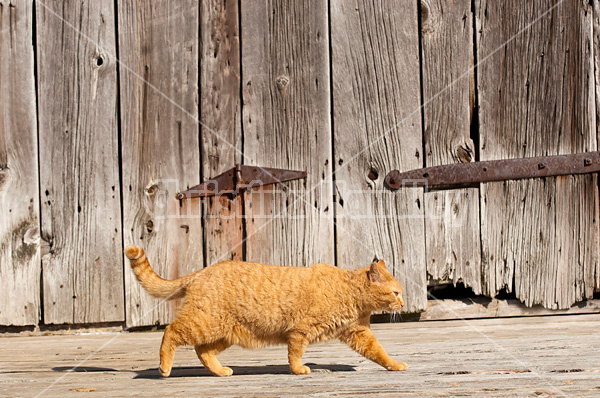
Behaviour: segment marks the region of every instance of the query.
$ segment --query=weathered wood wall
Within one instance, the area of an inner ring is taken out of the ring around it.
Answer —
[[[595,175],[485,184],[459,190],[424,192],[418,188],[389,192],[382,185],[386,172],[450,163],[598,150],[597,121],[599,113],[600,6],[595,2],[452,0],[403,0],[397,4],[322,0],[307,2],[264,0],[238,1],[64,1],[0,0],[0,289],[0,325],[117,322],[137,326],[168,323],[178,303],[161,303],[140,290],[121,252],[125,245],[142,244],[159,275],[172,278],[228,258],[300,266],[323,261],[344,268],[358,268],[382,257],[404,286],[408,312],[427,309],[427,285],[458,283],[492,297],[505,290],[528,305],[542,304],[545,308],[565,308],[591,296],[600,283],[597,180]],[[176,201],[173,195],[238,164],[306,170],[308,179],[263,188],[235,197]]]

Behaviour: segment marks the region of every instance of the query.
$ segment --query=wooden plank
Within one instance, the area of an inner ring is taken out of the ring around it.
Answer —
[[[49,251],[42,256],[44,324],[124,321],[124,311],[120,188],[119,183],[117,109],[117,78],[115,57],[115,43],[114,2],[107,0],[81,3],[54,1],[36,2],[38,100],[39,110],[40,186],[42,194],[41,218],[42,238],[49,244]]]
[[[244,163],[254,165],[307,171],[309,177],[305,180],[269,186],[245,195],[245,210],[247,221],[247,260],[282,265],[309,265],[317,262],[334,263],[334,247],[331,163],[331,139],[327,1],[305,2],[284,2],[269,0],[257,2],[242,2],[242,36]]]
[[[475,100],[474,83],[474,72],[469,70],[473,63],[473,17],[470,0],[448,2],[441,0],[421,1],[423,90],[424,114],[425,163],[427,167],[475,160],[475,146],[470,136]],[[479,188],[425,192],[425,212],[426,260],[429,285],[450,281],[454,283],[462,282],[477,294],[481,294],[481,263],[479,207]]]
[[[32,44],[33,25],[32,21],[33,13],[31,1],[17,1],[9,3],[0,3],[0,87],[0,161],[0,289],[3,293],[0,299],[0,325],[33,325],[38,323],[40,315],[40,273],[41,269],[39,239],[39,201],[37,141],[36,102],[34,71],[34,56]]]
[[[464,319],[508,317],[537,316],[556,315],[600,313],[600,300],[590,300],[579,303],[567,309],[559,310],[553,310],[544,308],[540,306],[530,307],[526,306],[518,300],[507,300],[489,299],[481,297],[481,298],[454,300],[429,300],[427,310],[419,314],[419,321],[430,320],[441,320]]]
[[[216,176],[242,162],[241,102],[240,71],[239,18],[238,2],[211,0],[201,2],[200,19],[201,45],[200,77],[202,155],[202,179],[208,179]],[[226,197],[205,199],[203,203],[205,210],[204,217],[206,256],[206,264],[210,265],[226,259],[242,260],[243,210],[242,197],[239,196],[232,200]]]
[[[198,184],[200,179],[200,147],[198,129],[198,4],[193,1],[172,2],[167,0],[139,1],[118,1],[121,95],[123,173],[124,239],[126,245],[138,244],[144,247],[152,265],[159,275],[171,279],[186,274],[203,267],[202,229],[198,202],[182,201],[181,205],[173,196],[179,191]],[[136,281],[131,271],[125,271],[126,281],[127,326],[136,326],[168,323],[176,307],[176,302],[160,302],[147,294]]]
[[[331,2],[333,93],[334,156],[336,171],[336,226],[338,266],[345,268],[359,268],[367,265],[376,257],[384,259],[388,267],[403,285],[407,312],[421,310],[426,308],[426,289],[425,246],[423,211],[423,193],[421,189],[407,189],[391,192],[384,189],[383,181],[387,171],[397,169],[402,171],[422,167],[422,140],[419,83],[419,57],[416,2],[407,2],[401,7],[385,2],[376,6],[368,2],[358,1],[354,3],[336,0]]]
[[[525,2],[516,1],[496,2],[482,0],[477,2],[477,19],[478,23],[477,56],[482,61],[478,75],[481,142],[481,160],[564,154],[597,150],[593,69],[591,48],[592,16],[590,4],[581,2],[563,2],[547,14],[542,14],[558,3],[553,1]],[[597,179],[595,175],[585,175],[483,184],[481,189],[483,288],[486,295],[495,296],[502,288],[512,292],[528,306],[540,304],[547,308],[568,308],[575,302],[592,297],[599,255]]]
[[[596,124],[600,117],[600,2],[592,2],[593,10],[592,14],[593,20],[593,47],[592,45],[593,59],[594,81],[595,116]],[[595,288],[596,292],[600,291],[600,263],[598,261],[595,273],[596,276],[595,281]]]

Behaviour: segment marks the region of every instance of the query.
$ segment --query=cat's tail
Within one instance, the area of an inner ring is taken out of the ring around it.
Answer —
[[[151,295],[158,298],[177,299],[185,296],[186,286],[191,280],[193,274],[180,278],[172,280],[166,280],[160,277],[152,268],[142,247],[138,246],[128,246],[124,251],[130,262],[131,267],[137,279],[145,290]]]

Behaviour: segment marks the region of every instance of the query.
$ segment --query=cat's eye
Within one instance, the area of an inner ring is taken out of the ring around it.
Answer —
[[[398,297],[400,293],[397,291],[393,291],[393,294],[397,297]]]

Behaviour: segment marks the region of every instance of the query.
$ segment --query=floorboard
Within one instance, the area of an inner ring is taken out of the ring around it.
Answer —
[[[258,350],[230,349],[219,356],[221,362],[234,370],[234,376],[227,378],[212,377],[201,365],[190,346],[178,348],[171,377],[166,379],[159,377],[157,369],[159,348],[162,332],[32,336],[6,336],[0,339],[0,397],[82,397],[86,391],[94,392],[96,396],[215,396],[240,397],[323,396],[450,397],[513,396],[552,397],[565,396],[592,397],[600,395],[600,359],[596,353],[600,343],[600,314],[575,315],[444,321],[428,321],[373,325],[374,333],[393,357],[409,364],[407,372],[388,372],[336,342],[315,345],[308,348],[303,360],[313,369],[313,374],[300,376],[291,375],[287,367],[285,347],[274,347]]]

